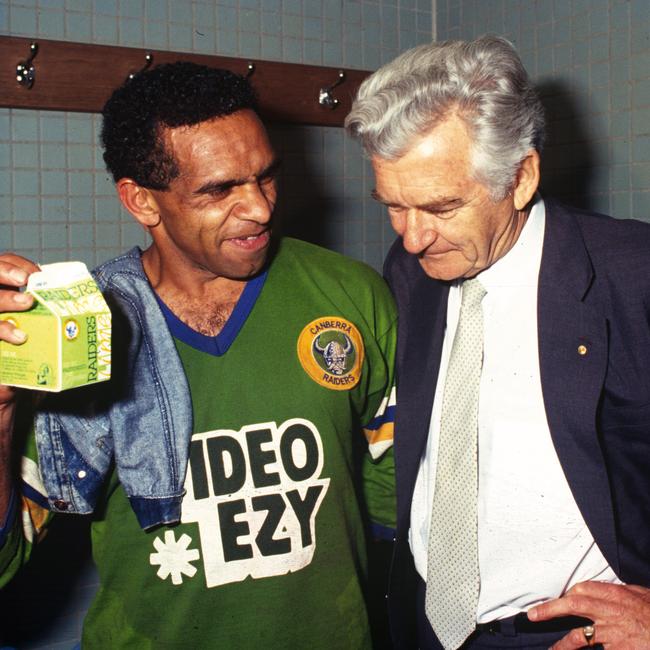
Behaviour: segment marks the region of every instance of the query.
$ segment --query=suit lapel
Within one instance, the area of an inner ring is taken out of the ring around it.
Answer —
[[[439,367],[446,320],[448,284],[429,279],[418,265],[415,281],[411,291],[408,319],[401,334],[404,338],[403,355],[401,365],[404,371],[398,377],[398,399],[400,406],[395,427],[400,432],[395,441],[395,454],[403,480],[397,482],[398,520],[408,526],[413,489],[421,458],[428,435],[432,406]]]
[[[590,297],[594,274],[580,229],[574,215],[549,201],[546,205],[546,228],[540,273],[538,303],[538,327],[541,383],[548,422],[555,448],[574,497],[587,525],[612,568],[618,573],[618,561],[610,490],[606,467],[597,435],[597,410],[607,367],[608,344],[606,320]]]

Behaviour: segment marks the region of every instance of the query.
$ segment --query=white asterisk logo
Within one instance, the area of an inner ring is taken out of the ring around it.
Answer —
[[[164,543],[159,536],[154,539],[153,545],[158,552],[150,554],[150,565],[160,565],[157,574],[160,579],[164,580],[171,576],[172,584],[177,585],[183,584],[183,575],[192,578],[198,570],[190,563],[199,559],[200,555],[198,549],[187,549],[192,541],[190,535],[184,534],[177,541],[173,531],[167,530],[164,536]]]

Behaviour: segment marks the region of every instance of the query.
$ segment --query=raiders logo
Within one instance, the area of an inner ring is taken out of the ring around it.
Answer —
[[[364,349],[362,337],[355,325],[346,319],[336,316],[324,316],[311,321],[302,331],[298,339],[297,347],[298,357],[305,372],[321,386],[334,390],[349,390],[359,383],[364,357]]]

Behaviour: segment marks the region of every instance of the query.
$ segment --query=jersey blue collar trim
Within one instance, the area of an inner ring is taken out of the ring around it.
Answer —
[[[217,356],[221,356],[226,353],[236,338],[251,312],[263,288],[268,272],[267,270],[247,283],[232,313],[221,332],[215,336],[204,335],[194,330],[181,321],[160,298],[156,293],[155,295],[170,331],[173,337],[198,350]]]

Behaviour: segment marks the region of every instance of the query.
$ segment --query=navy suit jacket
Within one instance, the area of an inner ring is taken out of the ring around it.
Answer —
[[[546,222],[538,292],[538,334],[542,392],[552,440],[577,504],[597,544],[616,574],[625,582],[650,586],[650,224],[589,214],[546,200]],[[399,312],[397,371],[398,393],[394,450],[397,486],[397,529],[389,595],[391,627],[395,644],[400,648],[414,648],[414,568],[408,545],[411,501],[421,456],[426,444],[444,334],[449,283],[428,278],[415,257],[405,252],[400,239],[392,247],[385,264],[385,274],[395,296]],[[578,354],[578,346],[586,346],[586,354]]]

